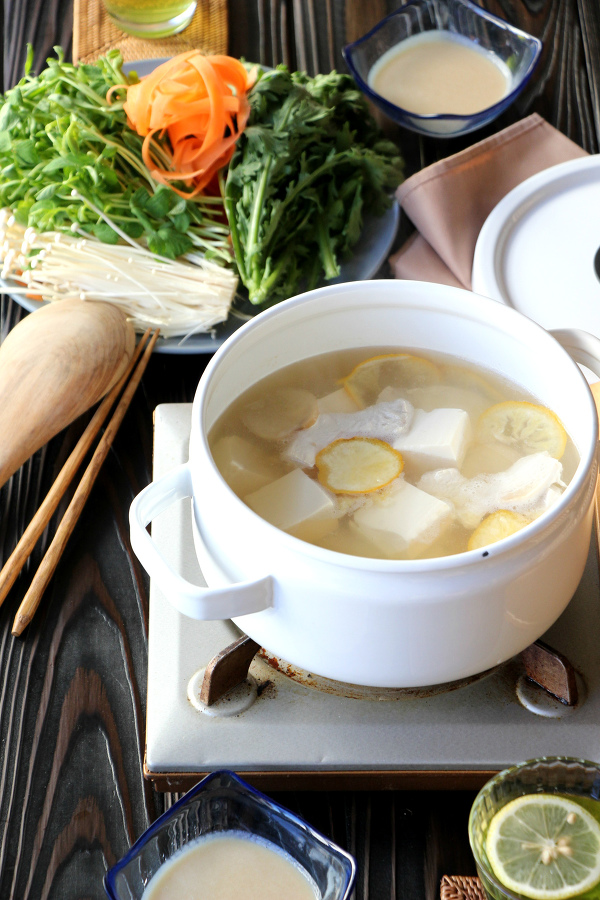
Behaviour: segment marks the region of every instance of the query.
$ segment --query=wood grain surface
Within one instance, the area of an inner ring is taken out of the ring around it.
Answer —
[[[102,875],[175,797],[157,793],[142,776],[147,658],[148,580],[130,549],[127,519],[131,499],[151,479],[152,413],[157,403],[190,401],[206,361],[206,357],[154,356],[38,613],[22,639],[9,633],[16,610],[69,499],[67,495],[0,612],[0,900],[80,900],[104,897]],[[442,874],[474,874],[466,828],[472,792],[379,792],[329,794],[313,792],[277,796],[358,857],[360,875],[356,891],[357,900],[437,897]],[[535,110],[590,152],[598,152],[600,132],[600,11],[596,0],[486,0],[484,5],[542,38],[545,49],[539,70],[516,105],[485,131],[461,140],[432,140],[397,132],[410,172]],[[398,4],[391,0],[230,0],[231,52],[269,65],[282,62],[316,71],[343,67],[340,49]],[[13,85],[21,74],[28,40],[33,43],[38,68],[56,43],[69,49],[72,24],[72,0],[3,0],[3,86]],[[89,419],[85,415],[43,448],[17,472],[0,492],[0,563],[6,559]],[[24,314],[8,297],[1,298],[0,340]]]

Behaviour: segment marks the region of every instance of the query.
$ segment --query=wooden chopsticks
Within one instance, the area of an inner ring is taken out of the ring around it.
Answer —
[[[98,434],[114,403],[123,389],[123,394],[98,444],[75,492],[14,619],[12,631],[13,635],[20,635],[32,618],[41,600],[44,591],[54,573],[65,547],[91,491],[93,485],[150,359],[159,332],[148,329],[140,340],[124,374],[100,404],[74,449],[68,458],[44,500],[25,531],[15,549],[0,572],[0,606],[3,602],[77,471],[82,461]]]

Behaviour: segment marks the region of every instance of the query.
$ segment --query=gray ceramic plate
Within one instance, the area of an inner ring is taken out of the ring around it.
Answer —
[[[380,217],[366,216],[362,236],[351,259],[342,265],[340,276],[328,283],[333,283],[366,280],[374,276],[386,260],[394,240],[399,223],[399,206],[395,203]],[[157,342],[156,352],[175,354],[204,354],[213,352],[235,331],[247,320],[247,316],[238,316],[231,313],[227,321],[215,328],[213,332],[195,335],[184,341],[179,338],[168,338]],[[32,300],[17,294],[11,294],[11,283],[0,279],[0,288],[28,311],[32,311],[42,304],[38,301]],[[140,76],[146,75],[164,60],[156,59],[129,63],[124,66],[125,71],[134,69]]]

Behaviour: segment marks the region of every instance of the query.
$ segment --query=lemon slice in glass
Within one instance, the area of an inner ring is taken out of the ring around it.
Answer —
[[[478,549],[487,545],[498,541],[518,531],[529,523],[530,519],[516,512],[508,510],[498,510],[485,517],[472,533],[468,542],[468,550]]]
[[[378,490],[391,482],[401,474],[404,465],[402,455],[388,444],[378,439],[354,437],[349,439],[339,439],[329,444],[318,453],[315,460],[318,471],[318,479],[326,487],[335,493],[360,494]]]
[[[491,821],[486,838],[486,852],[492,869],[498,880],[511,891],[533,900],[565,900],[581,895],[600,882],[600,825],[590,813],[577,803],[561,795],[545,794],[529,794],[513,800],[497,812]]]
[[[478,439],[484,443],[496,440],[502,443],[515,446],[522,452],[527,453],[546,451],[554,458],[560,459],[564,452],[567,440],[567,434],[559,418],[548,408],[525,401],[505,401],[490,407],[480,417],[477,430]]]
[[[439,382],[439,369],[435,364],[424,358],[406,353],[377,355],[360,363],[341,382],[345,389],[359,406],[364,408],[375,403],[383,389],[388,388],[398,391],[399,398],[403,390],[431,385]]]

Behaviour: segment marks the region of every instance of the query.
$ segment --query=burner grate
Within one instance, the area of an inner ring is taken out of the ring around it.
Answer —
[[[340,682],[310,673],[284,660],[269,654],[248,636],[242,636],[219,652],[204,669],[198,701],[205,707],[212,706],[247,679],[250,665],[256,653],[276,671],[307,687],[340,697],[381,701],[408,698],[425,698],[460,689],[488,677],[496,671],[497,667],[464,679],[426,687],[394,688],[371,687]],[[539,640],[520,654],[524,674],[528,680],[568,707],[575,707],[578,702],[579,694],[575,670],[566,657]]]

